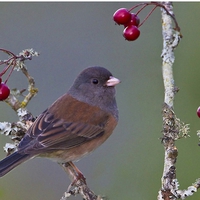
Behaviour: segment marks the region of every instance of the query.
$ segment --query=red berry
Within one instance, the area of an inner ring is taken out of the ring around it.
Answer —
[[[200,118],[200,107],[198,107],[197,112],[198,117]]]
[[[2,101],[6,99],[9,95],[10,94],[10,90],[8,86],[4,83],[2,83],[4,82],[0,83],[0,101]]]
[[[131,14],[128,9],[124,8],[121,8],[117,10],[113,15],[113,19],[116,23],[120,25],[121,24],[128,24],[126,23],[130,22],[131,18]]]
[[[131,20],[126,24],[124,24],[125,27],[130,25],[134,25],[138,27],[139,23],[140,23],[140,19],[136,14],[132,13],[131,14]]]
[[[123,34],[124,38],[129,41],[133,41],[137,39],[139,37],[140,33],[140,30],[135,26],[132,25],[128,26],[124,29]]]

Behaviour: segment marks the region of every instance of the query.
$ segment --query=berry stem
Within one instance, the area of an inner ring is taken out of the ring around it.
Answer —
[[[0,65],[1,65],[5,64],[6,66],[0,74],[0,77],[6,73],[11,66],[12,66],[12,67],[8,75],[8,76],[4,82],[4,83],[8,83],[7,82],[13,71],[15,66],[16,66],[16,60],[19,58],[21,58],[21,56],[17,56],[13,53],[5,49],[0,48],[0,52],[1,51],[9,55],[10,56],[11,56],[9,59],[4,61],[0,61]]]
[[[158,6],[156,5],[149,13],[142,22],[143,23],[139,23],[141,24],[137,27],[140,27],[149,17],[152,13]]]
[[[145,8],[148,4],[149,6],[149,3],[141,3],[139,4],[138,4],[129,9],[129,12],[136,8],[140,6],[145,5]]]
[[[12,64],[12,62],[8,64],[3,70],[0,74],[0,77],[6,73],[9,68]],[[2,64],[6,64],[7,62],[8,61],[4,62],[1,62],[0,65]],[[9,60],[11,60],[10,58]]]
[[[145,4],[142,8],[135,13],[137,15],[146,7],[149,5]]]
[[[141,26],[147,19],[157,7],[160,7],[164,9],[168,15],[172,16],[171,17],[174,21],[176,27],[175,28],[176,31],[180,32],[180,28],[176,19],[174,15],[169,12],[162,3],[157,2],[153,2],[154,1],[150,2],[142,3],[136,5],[129,9],[129,12],[136,8],[140,6],[144,6],[137,12],[137,14],[143,10],[146,6],[151,5],[155,5],[154,9],[151,11],[145,19],[140,25]]]
[[[6,64],[6,66],[0,74],[0,77],[5,74],[10,67],[10,66],[14,65],[13,66],[10,73],[9,73],[8,77],[5,82],[6,83],[12,72],[16,64],[16,62],[17,56],[11,52],[7,50],[0,48],[0,52],[1,51],[9,55],[10,56],[12,57],[5,61],[0,61],[0,65],[5,64]]]
[[[12,64],[9,66],[13,65],[5,81],[3,82],[6,84],[13,71],[15,66],[16,66],[16,60],[13,60],[14,64]]]
[[[2,51],[8,54],[9,55],[15,57],[13,58],[17,58],[17,56],[13,53],[7,50],[0,48],[0,51]]]

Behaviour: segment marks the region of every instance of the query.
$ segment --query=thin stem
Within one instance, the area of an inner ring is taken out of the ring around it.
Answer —
[[[136,12],[136,15],[138,15],[144,8],[148,6],[146,3],[141,9]]]
[[[5,83],[7,82],[10,76],[13,71],[15,66],[16,66],[16,59],[19,57],[17,56],[13,53],[7,50],[3,49],[0,48],[0,52],[1,51],[9,55],[10,56],[12,57],[10,58],[9,59],[5,61],[1,61],[0,64],[0,65],[5,64],[7,65],[0,74],[0,77],[5,74],[10,67],[13,66],[6,80],[5,79]]]
[[[6,84],[14,69],[16,65],[16,61],[17,60],[12,61],[15,62],[15,64],[13,64],[12,68],[9,73],[5,81],[3,82]]]
[[[138,4],[129,9],[129,12],[138,7],[144,5],[148,5],[148,3],[142,3]]]
[[[3,71],[0,73],[0,77],[5,74],[11,65],[11,62],[9,65],[5,67]]]
[[[11,56],[11,55],[15,58],[17,58],[17,56],[13,53],[7,50],[0,48],[0,51],[2,51],[6,53]]]
[[[142,26],[144,23],[149,17],[158,6],[156,5],[149,13],[145,18],[141,24],[140,22],[140,25],[138,27]]]

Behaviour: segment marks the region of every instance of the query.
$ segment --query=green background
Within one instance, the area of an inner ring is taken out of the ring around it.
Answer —
[[[99,65],[108,68],[115,76],[121,80],[121,84],[117,86],[117,99],[120,115],[119,123],[113,135],[99,148],[92,154],[76,164],[86,177],[89,187],[97,194],[105,195],[110,199],[120,200],[141,199],[157,199],[157,193],[161,186],[160,181],[163,169],[164,150],[159,139],[161,137],[162,121],[161,110],[164,97],[161,66],[162,37],[161,28],[161,16],[159,7],[140,29],[141,34],[138,40],[134,42],[125,41],[122,35],[123,27],[115,25],[112,19],[113,13],[120,7],[131,8],[136,2],[88,3],[79,3],[68,2],[64,3],[0,3],[0,47],[7,49],[17,54],[22,50],[28,48],[33,48],[42,55],[26,62],[30,73],[35,79],[39,92],[37,96],[28,104],[28,108],[36,117],[41,112],[68,89],[79,72],[88,66]],[[178,140],[176,144],[179,152],[177,163],[177,175],[180,185],[180,189],[185,189],[193,183],[200,175],[200,149],[196,132],[200,127],[200,120],[196,115],[196,110],[200,103],[199,77],[200,71],[200,28],[199,24],[200,12],[200,3],[174,3],[174,11],[183,35],[183,39],[175,52],[174,76],[176,85],[181,89],[175,99],[175,113],[183,121],[190,124],[190,138]],[[70,183],[66,174],[57,164],[45,159],[33,159],[21,165],[0,180],[0,200],[59,200]],[[15,113],[3,101],[0,105],[0,121],[6,121],[13,122],[17,120]],[[15,71],[8,82],[10,87],[25,88],[27,84],[25,77],[20,73]],[[4,136],[0,137],[0,157],[4,158],[3,145],[10,140]],[[152,7],[150,6],[141,12],[139,16],[142,22]],[[195,200],[200,198],[200,191],[188,199]],[[82,199],[78,196],[70,199]]]

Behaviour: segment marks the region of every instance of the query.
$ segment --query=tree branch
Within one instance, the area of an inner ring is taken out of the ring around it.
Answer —
[[[175,59],[174,52],[175,47],[177,46],[180,40],[179,33],[173,30],[172,19],[163,8],[161,8],[162,22],[163,45],[163,49],[161,57],[162,57],[162,68],[164,87],[165,97],[164,95],[163,117],[163,136],[162,140],[164,147],[165,151],[164,160],[164,167],[163,174],[161,180],[161,190],[159,191],[158,200],[165,199],[165,200],[172,199],[176,199],[176,192],[178,188],[178,183],[176,179],[176,166],[175,168],[176,159],[178,155],[178,151],[175,145],[175,140],[178,138],[179,130],[176,130],[175,115],[173,109],[173,104],[175,92],[174,80],[173,75],[173,64]],[[168,2],[164,2],[163,4],[170,14],[171,13],[173,16],[173,10],[172,3]],[[178,38],[175,44],[175,38]]]
[[[178,90],[175,86],[174,82],[173,71],[173,65],[175,60],[174,51],[178,45],[182,36],[179,30],[173,28],[171,16],[174,16],[172,2],[162,2],[166,9],[161,8],[162,20],[163,49],[161,57],[162,57],[162,68],[164,87],[165,96],[164,97],[164,103],[162,111],[163,115],[163,131],[162,144],[163,142],[165,152],[164,157],[164,165],[163,174],[161,180],[161,188],[158,194],[158,200],[173,200],[181,198],[182,199],[192,195],[196,192],[200,185],[199,179],[191,186],[190,186],[185,190],[179,190],[179,185],[178,180],[176,177],[176,166],[175,166],[178,154],[178,150],[175,145],[175,141],[180,138],[188,136],[189,125],[182,122],[177,118],[173,109],[174,105],[174,99],[175,95]],[[171,15],[170,17],[169,12]]]

